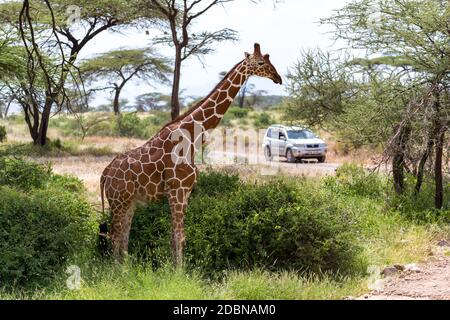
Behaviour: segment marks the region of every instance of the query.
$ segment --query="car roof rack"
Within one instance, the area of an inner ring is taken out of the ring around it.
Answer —
[[[288,129],[299,130],[303,130],[307,129],[307,128],[303,126],[299,126],[293,125],[295,126],[290,126],[278,124],[276,124],[269,126],[272,128],[281,128]]]

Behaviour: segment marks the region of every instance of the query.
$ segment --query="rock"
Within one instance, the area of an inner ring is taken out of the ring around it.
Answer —
[[[400,271],[404,271],[405,267],[406,266],[400,265],[394,265],[395,268]]]
[[[391,266],[392,267],[388,267],[384,268],[382,272],[381,271],[381,275],[386,276],[384,277],[389,277],[397,274],[399,270],[395,267]]]
[[[420,273],[421,271],[421,270],[417,265],[413,263],[414,264],[411,264],[405,265],[404,271],[414,272],[416,273]]]
[[[438,243],[438,246],[441,247],[450,247],[450,242],[444,239],[442,241],[441,239]]]

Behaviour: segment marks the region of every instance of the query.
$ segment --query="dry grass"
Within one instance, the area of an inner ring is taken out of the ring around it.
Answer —
[[[356,162],[362,164],[372,164],[377,157],[375,151],[363,150],[344,152],[342,146],[329,134],[321,133],[329,146],[328,161],[324,164],[288,164],[282,158],[272,163],[264,162],[260,145],[261,146],[265,130],[256,131],[252,129],[248,130],[236,128],[225,133],[223,128],[218,128],[214,133],[229,136],[230,132],[241,139],[238,147],[231,151],[239,154],[244,147],[244,154],[261,153],[258,164],[250,164],[239,161],[243,159],[237,159],[237,163],[227,165],[215,163],[213,167],[237,173],[245,179],[257,180],[263,179],[267,176],[279,175],[318,178],[327,174],[333,174],[335,170],[342,162]],[[122,137],[110,137],[90,136],[83,139],[62,135],[57,128],[49,128],[49,139],[59,139],[64,142],[68,142],[76,146],[79,156],[47,157],[41,157],[36,160],[43,162],[51,162],[55,173],[75,175],[83,181],[91,195],[93,202],[99,205],[99,178],[103,170],[112,159],[115,153],[121,153],[144,144],[146,140]],[[24,143],[31,142],[25,123],[7,123],[8,143]],[[91,149],[106,149],[111,151],[112,155],[97,155],[90,154]],[[208,145],[208,151],[222,151],[223,142]],[[242,139],[248,135],[247,143]],[[207,167],[202,165],[200,169]]]
[[[53,171],[59,174],[68,174],[76,176],[81,180],[82,180],[89,193],[91,202],[99,206],[100,206],[100,184],[99,186],[100,177],[105,167],[109,164],[112,159],[111,157],[100,157],[86,156],[84,157],[72,157],[54,158],[50,159],[44,158],[39,159],[39,161],[49,161],[52,163]]]

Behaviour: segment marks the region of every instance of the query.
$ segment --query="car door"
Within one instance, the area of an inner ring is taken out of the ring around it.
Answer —
[[[285,156],[286,154],[287,135],[285,130],[281,129],[279,131],[278,138],[278,142],[279,146],[278,151],[279,156]]]
[[[270,134],[269,139],[270,143],[270,147],[272,154],[273,155],[278,156],[279,152],[278,137],[279,133],[279,129],[277,128],[272,128]]]

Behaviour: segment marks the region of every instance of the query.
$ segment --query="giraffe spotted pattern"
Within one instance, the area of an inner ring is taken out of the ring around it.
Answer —
[[[153,137],[142,146],[115,157],[112,161],[104,170],[100,180],[102,196],[102,203],[105,196],[109,204],[112,217],[109,237],[112,243],[113,254],[117,261],[122,261],[127,252],[129,236],[135,205],[139,203],[148,203],[167,197],[171,209],[172,232],[171,243],[173,259],[176,265],[182,264],[183,250],[185,244],[184,219],[190,193],[197,180],[198,172],[194,162],[195,153],[200,149],[203,143],[205,133],[218,125],[242,86],[249,77],[254,75],[268,78],[281,85],[282,80],[269,59],[269,55],[261,55],[259,44],[255,44],[255,49],[253,54],[246,53],[245,59],[236,65],[213,90],[210,94],[187,112],[165,126]]]

